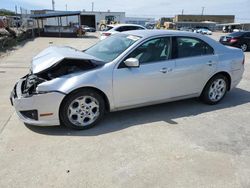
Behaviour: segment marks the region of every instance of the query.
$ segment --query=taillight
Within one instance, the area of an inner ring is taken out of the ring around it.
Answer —
[[[110,33],[102,33],[103,36],[110,36],[112,34]]]
[[[230,41],[230,43],[233,43],[238,41],[239,40],[235,38],[231,38]]]

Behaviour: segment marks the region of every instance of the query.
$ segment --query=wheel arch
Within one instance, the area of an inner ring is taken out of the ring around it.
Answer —
[[[88,89],[88,90],[92,90],[96,92],[102,96],[104,100],[105,105],[105,109],[108,113],[110,110],[110,103],[108,98],[106,94],[101,90],[97,88],[89,86],[85,87],[78,88],[72,91],[65,95],[65,96],[62,101],[60,105],[59,112],[60,113],[63,102],[66,100],[67,96],[71,95],[72,94],[81,90]]]
[[[202,92],[204,90],[206,86],[209,82],[210,80],[214,78],[214,77],[218,75],[222,75],[226,77],[228,81],[228,86],[227,90],[229,91],[231,88],[231,76],[228,72],[224,71],[221,71],[214,74],[214,75],[210,77],[210,79],[206,82],[205,87],[204,85]]]

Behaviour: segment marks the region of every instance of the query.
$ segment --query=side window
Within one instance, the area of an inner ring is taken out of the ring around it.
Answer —
[[[170,59],[171,53],[171,46],[170,37],[165,37],[163,38],[159,38],[150,40],[146,42],[134,50],[126,59],[131,58],[135,58],[139,60],[140,64],[144,64],[154,62],[166,60]]]
[[[121,32],[126,31],[126,27],[124,26],[120,26],[122,27],[118,27],[116,30],[116,31]]]
[[[215,53],[214,52],[213,48],[203,41],[199,39],[186,37],[177,37],[176,40],[176,57],[179,58],[192,57],[196,56],[200,56],[207,55]]]
[[[128,30],[136,30],[139,29],[135,26],[129,26]]]
[[[136,25],[135,30],[144,30],[144,28],[137,26]]]

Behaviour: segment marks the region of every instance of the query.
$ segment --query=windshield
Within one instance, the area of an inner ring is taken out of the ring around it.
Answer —
[[[138,40],[140,39],[140,37],[131,35],[123,34],[115,34],[100,42],[86,50],[85,53],[95,57],[99,59],[105,61],[103,62],[108,62],[112,61],[117,57],[129,47],[133,44]]]

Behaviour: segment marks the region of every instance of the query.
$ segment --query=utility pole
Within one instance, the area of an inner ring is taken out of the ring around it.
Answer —
[[[204,11],[205,7],[202,7],[201,20],[202,22],[203,20]]]
[[[201,13],[202,17],[204,15],[204,11],[205,7],[202,7],[202,15]]]
[[[55,10],[55,2],[56,1],[52,0],[52,10]]]
[[[94,2],[92,2],[92,13],[94,10]]]
[[[68,27],[68,17],[66,15],[66,24]],[[67,12],[67,3],[65,6]]]
[[[17,17],[17,5],[15,5],[15,13]]]
[[[17,5],[15,5],[15,14],[17,17]],[[17,24],[16,23],[16,28],[18,28]],[[21,18],[22,18],[22,17],[21,16]]]
[[[182,9],[182,16],[184,13],[184,9]]]

